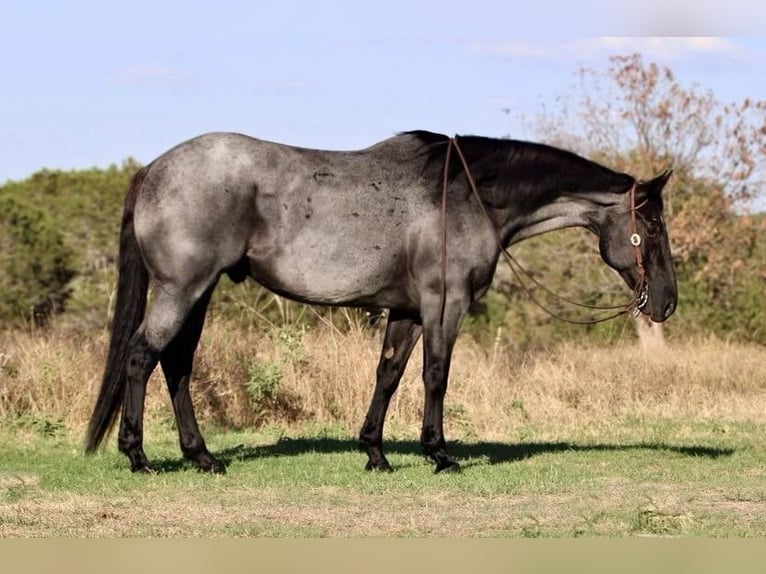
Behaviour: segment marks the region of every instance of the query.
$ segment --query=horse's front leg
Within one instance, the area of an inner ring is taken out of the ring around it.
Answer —
[[[411,317],[395,310],[391,310],[388,320],[382,349],[377,371],[375,390],[359,437],[360,445],[368,454],[367,470],[390,471],[391,467],[382,450],[382,440],[385,417],[390,401],[398,386],[411,352],[422,332],[422,326]]]
[[[452,352],[462,318],[468,306],[462,301],[446,306],[443,319],[441,321],[438,313],[424,321],[424,344],[423,380],[425,388],[425,401],[421,439],[421,443],[425,453],[436,463],[435,473],[460,471],[460,466],[447,452],[443,429],[444,400],[446,393]]]

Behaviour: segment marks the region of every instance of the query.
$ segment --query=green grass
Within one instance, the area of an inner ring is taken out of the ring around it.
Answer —
[[[497,442],[453,442],[449,448],[464,464],[462,474],[436,476],[413,437],[388,440],[387,454],[396,472],[385,474],[364,472],[365,455],[357,450],[354,438],[334,429],[309,428],[290,432],[274,428],[259,433],[206,431],[211,450],[229,463],[227,476],[203,475],[181,461],[174,434],[166,425],[154,424],[147,431],[146,451],[160,472],[150,476],[130,474],[126,459],[115,450],[113,437],[103,453],[85,458],[76,439],[66,429],[45,424],[4,426],[0,434],[0,536],[7,537],[166,537],[287,537],[359,536],[414,537],[437,536],[486,537],[612,537],[662,536],[763,537],[766,533],[766,450],[761,439],[764,427],[754,424],[687,423],[631,418],[616,426],[578,429],[577,435],[551,438],[553,429],[526,428],[523,439],[516,435]]]

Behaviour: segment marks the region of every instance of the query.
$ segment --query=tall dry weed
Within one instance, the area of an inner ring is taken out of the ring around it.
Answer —
[[[669,344],[666,349],[643,352],[636,342],[607,347],[589,347],[567,344],[546,352],[522,354],[509,349],[483,347],[463,336],[456,347],[445,410],[449,438],[480,437],[485,440],[507,436],[525,425],[549,429],[552,437],[566,427],[604,425],[624,417],[645,417],[766,422],[766,348],[732,344],[713,339]],[[380,350],[380,333],[354,324],[343,330],[329,324],[310,329],[290,325],[262,330],[237,326],[234,322],[214,316],[208,321],[197,353],[192,394],[200,421],[227,427],[252,427],[267,423],[294,425],[309,421],[334,425],[354,434],[362,423],[373,388],[376,364]],[[0,419],[9,422],[32,419],[59,421],[74,431],[85,428],[100,382],[107,340],[105,332],[97,331],[76,335],[54,330],[0,333]],[[421,351],[418,345],[390,407],[387,428],[396,434],[417,435],[422,414]],[[159,368],[149,382],[146,417],[172,421],[172,412]]]

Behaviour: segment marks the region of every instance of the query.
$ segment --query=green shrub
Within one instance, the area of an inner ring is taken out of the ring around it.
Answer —
[[[245,382],[245,386],[254,414],[255,425],[262,424],[273,420],[292,421],[299,420],[304,414],[300,398],[283,388],[283,371],[280,364],[267,361],[254,361],[247,366],[248,378]]]
[[[15,196],[8,193],[0,193],[0,321],[9,322],[34,320],[37,324],[44,323],[51,314],[64,308],[69,292],[68,283],[75,273],[73,266],[74,254],[64,241],[62,233],[50,213],[37,206],[33,201],[22,196]]]

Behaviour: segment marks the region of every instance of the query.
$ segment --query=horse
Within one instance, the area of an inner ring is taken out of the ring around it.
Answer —
[[[500,255],[509,246],[533,235],[580,225],[598,236],[600,256],[632,289],[631,307],[659,323],[667,319],[677,306],[677,284],[663,213],[662,191],[672,172],[668,170],[645,182],[565,150],[539,143],[469,135],[452,137],[425,131],[403,132],[360,150],[334,151],[291,146],[228,132],[207,133],[179,144],[139,170],[133,177],[125,198],[120,232],[117,293],[104,374],[86,434],[85,452],[95,452],[121,413],[117,445],[135,472],[153,472],[143,448],[143,412],[147,381],[159,362],[163,371],[174,410],[182,455],[203,471],[223,474],[226,466],[209,452],[197,423],[189,391],[193,359],[213,289],[224,273],[236,283],[251,278],[282,297],[310,304],[389,310],[372,399],[359,436],[360,446],[367,452],[366,470],[391,471],[382,447],[385,415],[416,341],[423,335],[423,379],[425,394],[420,443],[438,472],[460,470],[459,464],[447,451],[443,427],[443,408],[453,347],[467,309],[489,290]]]

